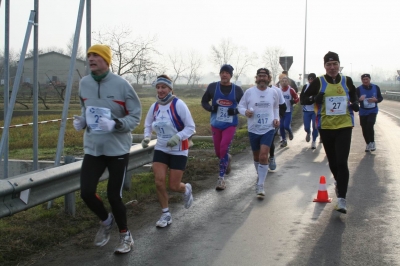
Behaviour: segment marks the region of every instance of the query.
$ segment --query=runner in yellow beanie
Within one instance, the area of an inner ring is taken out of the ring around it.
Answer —
[[[99,44],[97,44],[92,46],[88,49],[87,54],[91,53],[95,53],[101,56],[107,63],[109,65],[111,64],[112,56],[111,50],[109,46],[107,45]]]

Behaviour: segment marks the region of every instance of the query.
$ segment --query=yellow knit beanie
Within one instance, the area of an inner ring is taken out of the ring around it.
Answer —
[[[97,44],[92,46],[88,49],[87,54],[91,53],[95,53],[101,56],[108,64],[109,65],[111,64],[112,56],[111,50],[109,46],[100,44]]]

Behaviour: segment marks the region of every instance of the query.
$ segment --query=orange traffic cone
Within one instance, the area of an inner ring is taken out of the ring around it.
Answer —
[[[330,203],[332,200],[332,198],[328,198],[328,194],[326,185],[326,181],[325,176],[321,176],[320,178],[320,182],[318,191],[317,198],[314,199],[313,202]]]

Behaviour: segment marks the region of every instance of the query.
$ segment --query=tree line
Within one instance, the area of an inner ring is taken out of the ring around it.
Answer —
[[[109,45],[112,51],[113,55],[112,65],[110,67],[112,72],[124,77],[132,83],[143,84],[150,84],[158,74],[167,74],[172,78],[174,83],[179,83],[191,86],[198,85],[201,81],[204,75],[202,68],[207,60],[214,65],[217,69],[224,64],[230,64],[235,68],[233,80],[238,81],[241,76],[252,66],[259,63],[259,56],[253,52],[249,52],[246,47],[236,45],[231,39],[222,39],[218,44],[210,46],[210,53],[207,59],[198,51],[191,49],[185,51],[181,49],[176,49],[167,54],[163,54],[158,50],[157,37],[154,36],[145,38],[133,36],[132,29],[122,26],[98,31],[93,33],[92,38],[92,43],[100,43]],[[279,57],[283,55],[284,51],[278,47],[267,47],[261,57],[265,67],[270,69],[274,77],[278,75],[282,69],[279,64]],[[69,56],[72,54],[73,42],[73,34],[64,48],[58,47],[48,47],[43,49],[39,49],[38,53],[42,54],[54,51]],[[10,72],[10,77],[14,77],[16,73],[19,56],[20,54],[11,49],[9,59]],[[4,53],[0,51],[0,79],[4,79]],[[86,56],[83,48],[79,45],[76,58],[85,60]],[[25,58],[33,57],[33,50],[28,50]]]

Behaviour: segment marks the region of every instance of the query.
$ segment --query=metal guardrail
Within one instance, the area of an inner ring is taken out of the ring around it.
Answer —
[[[400,100],[400,92],[386,91],[385,94],[386,97],[384,98],[395,100]]]
[[[35,206],[76,191],[80,189],[80,172],[82,161],[75,162],[52,168],[47,168],[5,179],[0,179],[0,218],[13,215],[14,214],[26,210]],[[151,162],[153,158],[153,153],[156,140],[152,140],[149,144],[148,148],[144,149],[139,145],[135,145],[131,147],[128,168],[128,172]],[[108,171],[105,171],[100,180],[108,179]],[[130,178],[127,178],[124,186],[130,188]],[[22,195],[27,198],[26,203],[21,199]]]

